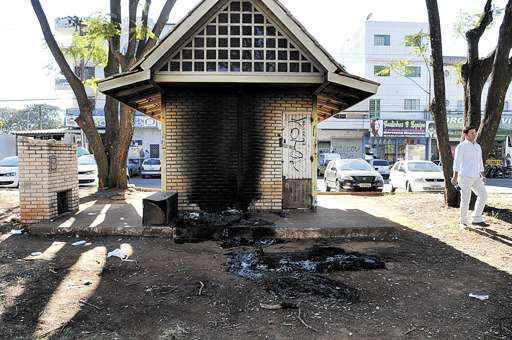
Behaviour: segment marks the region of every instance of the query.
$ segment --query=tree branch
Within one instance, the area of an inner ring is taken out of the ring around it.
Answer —
[[[45,14],[40,4],[39,0],[31,0],[32,6],[40,24],[45,40],[61,71],[70,85],[79,103],[86,105],[90,105],[84,86],[69,65],[57,43],[52,33]]]
[[[138,60],[145,49],[145,47],[146,43],[149,38],[148,31],[148,17],[149,11],[151,4],[151,0],[146,0],[142,14],[142,27],[144,31],[144,35],[142,40],[139,41],[137,48],[136,55],[136,59]]]
[[[480,21],[476,27],[466,32],[466,39],[468,43],[468,59],[470,64],[478,61],[479,57],[479,53],[478,49],[479,41],[486,29],[491,23],[493,19],[492,0],[487,0],[483,11],[482,16]]]
[[[135,50],[137,42],[136,35],[136,26],[137,14],[138,0],[129,0],[129,25],[128,38],[129,40],[127,50],[125,56],[125,61],[126,63],[122,65],[123,71],[129,68],[131,63],[134,58],[135,54]]]
[[[170,13],[174,6],[177,0],[166,0],[161,12],[156,23],[153,28],[152,32],[157,39],[148,38],[144,49],[138,57],[139,58],[146,54],[150,50],[155,46],[157,41],[161,34],[166,23],[168,22]]]
[[[419,88],[427,94],[429,95],[431,94],[420,85],[420,84],[410,77],[403,73],[397,72],[399,71],[394,70],[394,72],[395,72],[401,76],[411,81],[412,82]]]
[[[109,40],[109,55],[110,53],[112,57],[116,59],[117,63],[121,64],[119,65],[124,65],[126,61],[125,56],[115,48],[115,44],[112,40]],[[119,72],[117,72],[110,74],[111,75],[116,74]],[[108,77],[109,75],[105,74],[105,77]]]

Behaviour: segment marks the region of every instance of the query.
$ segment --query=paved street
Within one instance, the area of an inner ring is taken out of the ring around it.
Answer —
[[[488,179],[486,187],[489,193],[512,194],[512,179]],[[321,192],[325,192],[325,183],[323,178],[319,178],[317,188],[317,190]],[[390,192],[391,187],[387,179],[384,186],[384,192]]]
[[[161,178],[157,178],[141,179],[143,178],[136,176],[138,177],[132,177],[129,182],[137,187],[148,188],[161,188]]]

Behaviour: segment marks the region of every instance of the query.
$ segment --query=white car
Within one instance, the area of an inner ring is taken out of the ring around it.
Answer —
[[[19,161],[17,156],[13,156],[11,157],[6,157],[0,161],[0,187],[13,187],[15,188],[19,186]]]
[[[78,175],[79,185],[96,186],[98,185],[98,168],[95,160],[93,155],[84,155],[77,158],[78,163]]]
[[[329,162],[325,171],[325,175],[324,177],[327,191],[331,191],[333,189],[340,191],[344,189],[351,190],[379,191],[381,192],[383,188],[383,177],[376,171],[363,159],[337,159]]]
[[[387,160],[377,159],[373,159],[369,161],[369,164],[377,171],[381,174],[384,179],[388,179],[390,174],[390,165],[388,161]]]
[[[149,158],[144,160],[141,167],[141,171],[140,173],[142,178],[144,178],[152,176],[156,176],[160,177],[161,175],[161,163],[159,159],[155,158]]]
[[[441,169],[437,165],[430,161],[400,161],[395,163],[390,172],[391,193],[392,192],[399,188],[404,189],[410,192],[417,191],[444,191],[444,177]]]

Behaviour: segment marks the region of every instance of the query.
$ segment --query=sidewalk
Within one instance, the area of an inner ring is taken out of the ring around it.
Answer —
[[[331,237],[383,239],[391,238],[396,224],[385,219],[375,217],[365,212],[364,207],[348,206],[340,206],[333,197],[327,196],[319,198],[319,206],[316,212],[305,210],[292,211],[285,215],[273,213],[256,213],[255,217],[271,222],[273,226],[265,226],[268,230],[268,234],[281,238],[292,239],[325,238]],[[142,199],[152,194],[152,192],[132,192],[125,201],[119,201],[99,199],[93,195],[81,199],[80,209],[77,213],[60,217],[53,221],[40,223],[29,226],[30,233],[50,235],[67,234],[100,235],[137,236],[151,236],[174,237],[174,227],[142,227]]]

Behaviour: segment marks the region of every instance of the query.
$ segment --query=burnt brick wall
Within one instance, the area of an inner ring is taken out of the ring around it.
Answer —
[[[304,91],[245,91],[241,94],[235,90],[213,91],[183,91],[179,92],[166,90],[164,99],[165,103],[165,117],[164,128],[166,168],[164,190],[179,192],[179,209],[184,210],[215,210],[231,207],[260,210],[282,210],[282,149],[280,142],[284,112],[312,112],[312,95]]]

